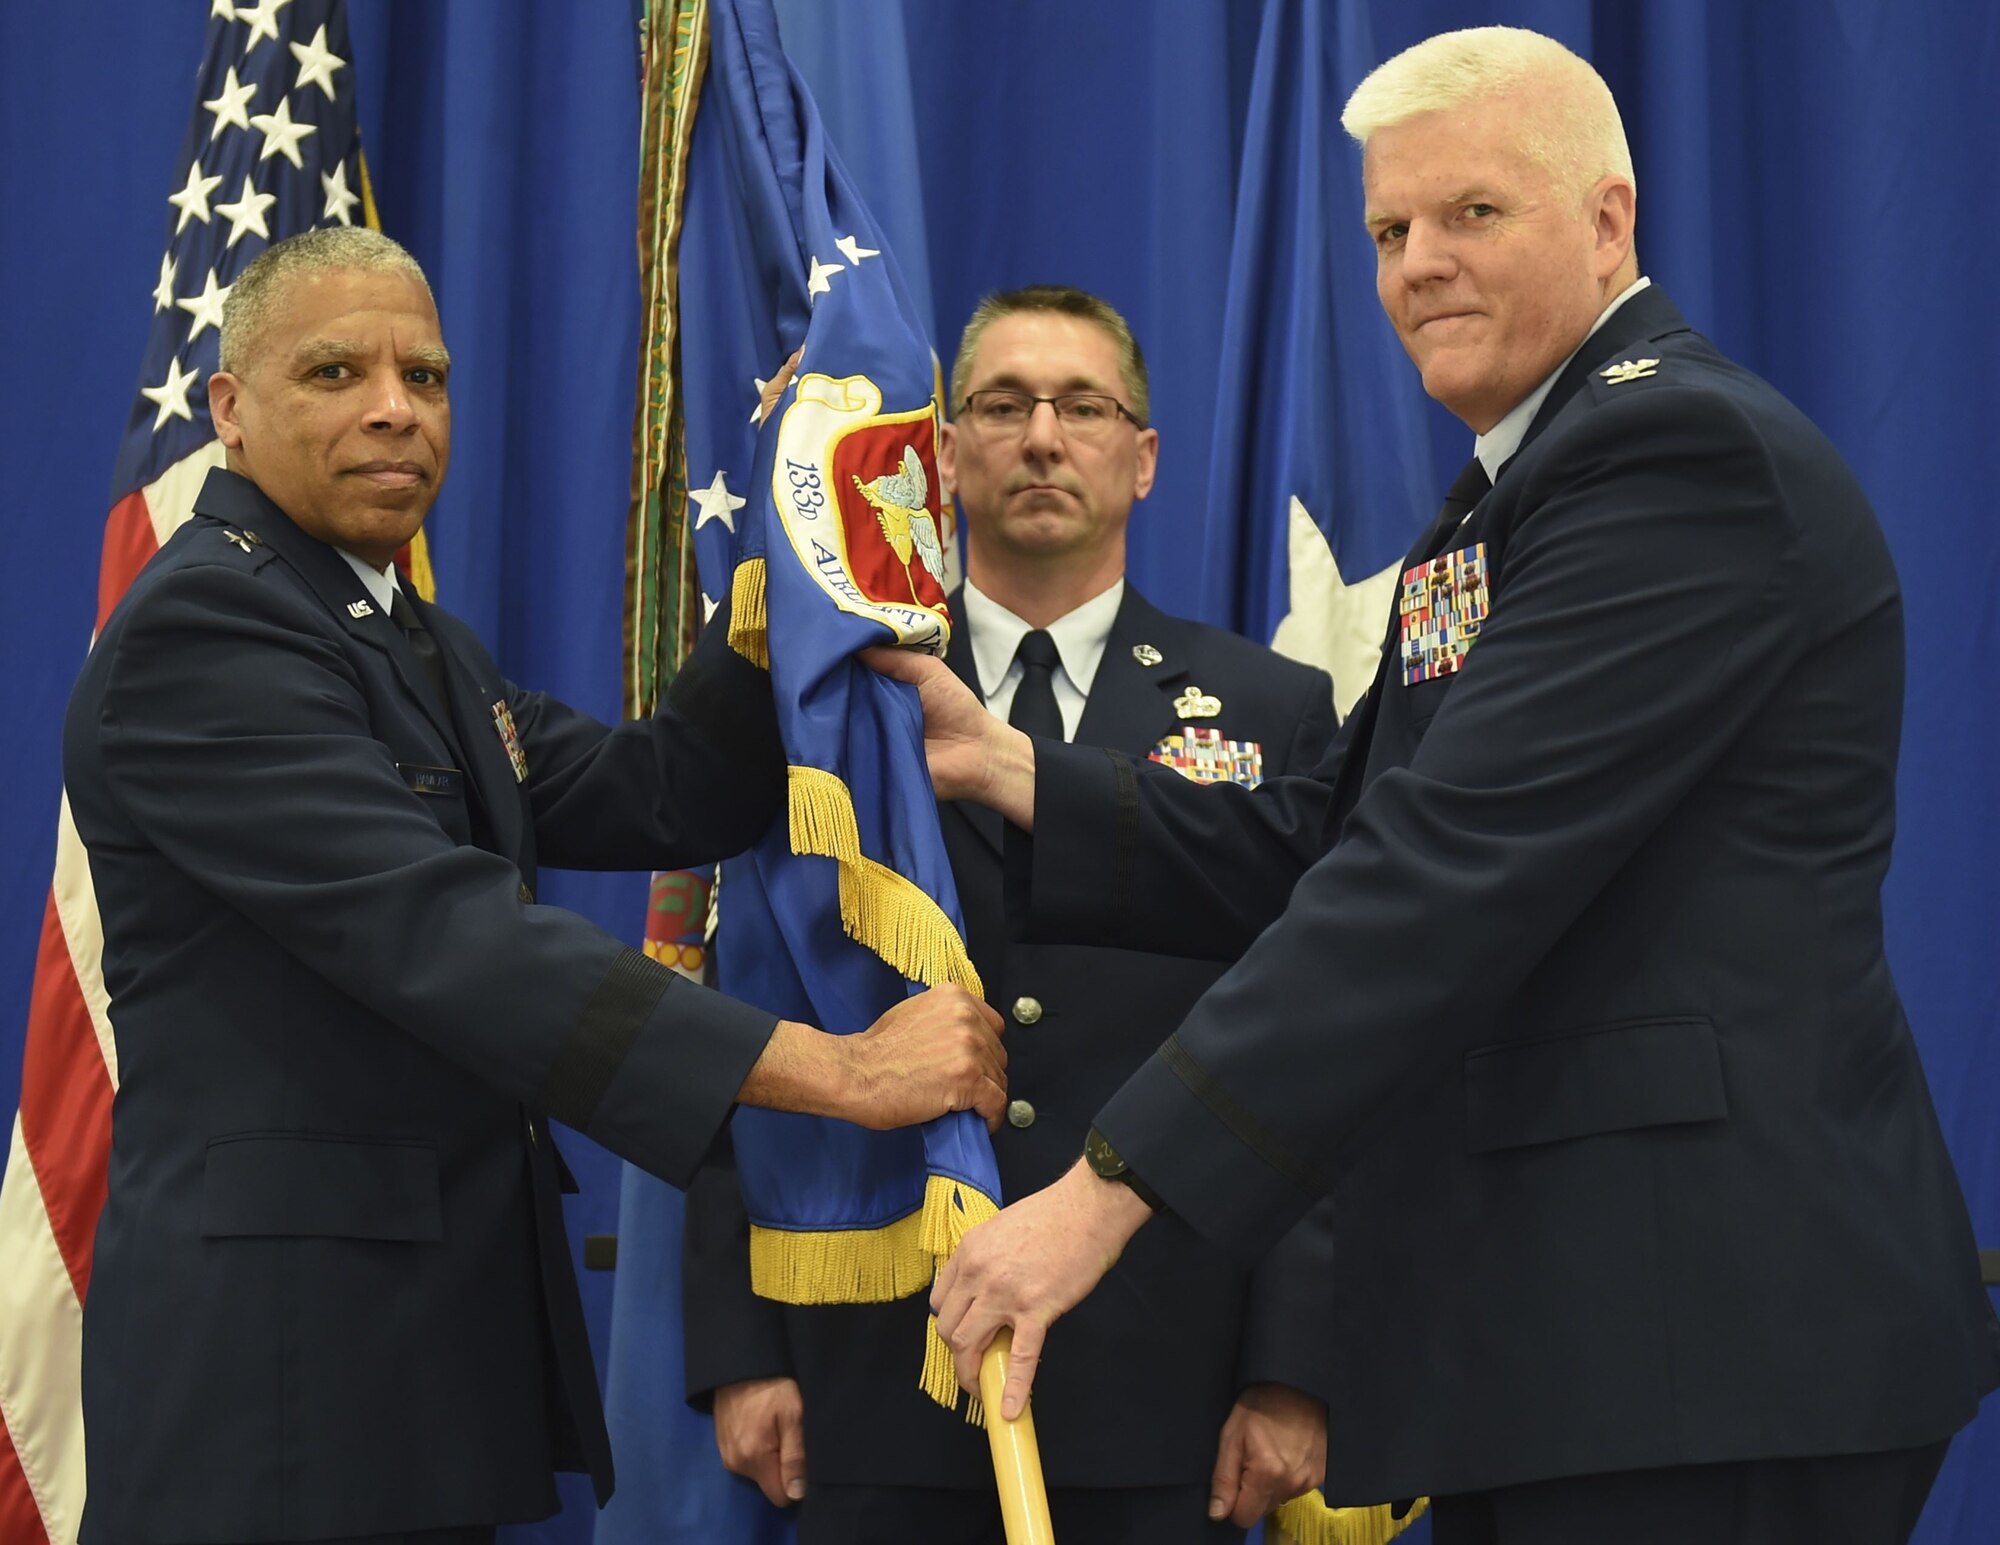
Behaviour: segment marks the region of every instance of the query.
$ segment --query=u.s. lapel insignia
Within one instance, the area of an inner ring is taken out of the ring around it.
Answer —
[[[347,609],[351,617],[358,620],[373,614],[374,608],[368,600],[363,599],[349,603]]]
[[[497,731],[518,783],[525,782],[528,772],[527,763],[509,707],[504,699],[492,703],[491,710]]]
[[[223,534],[226,540],[236,545],[246,554],[250,553],[254,547],[262,545],[261,539],[254,531],[223,528]]]
[[[1142,667],[1150,668],[1159,665],[1163,659],[1162,653],[1150,644],[1142,643],[1133,646],[1131,652],[1133,658]]]
[[[1609,366],[1598,373],[1611,385],[1624,384],[1634,380],[1655,375],[1660,361],[1656,358],[1645,358],[1636,361],[1628,360]]]
[[[1174,712],[1183,720],[1199,718],[1213,718],[1219,716],[1222,710],[1221,700],[1216,696],[1204,694],[1199,687],[1190,685],[1173,703]]]

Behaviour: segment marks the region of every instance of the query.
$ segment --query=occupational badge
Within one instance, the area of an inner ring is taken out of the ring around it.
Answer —
[[[1146,642],[1132,646],[1131,654],[1135,661],[1142,667],[1150,668],[1159,665],[1164,657],[1157,648]]]
[[[1624,384],[1637,379],[1657,375],[1658,358],[1646,358],[1638,360],[1628,360],[1609,366],[1598,373],[1611,385]]]
[[[492,703],[491,710],[497,732],[518,783],[525,782],[528,772],[527,763],[509,707],[504,699]]]
[[[1191,685],[1172,703],[1175,713],[1182,719],[1209,718],[1218,717],[1223,709],[1219,697],[1203,693],[1199,687]]]
[[[1149,752],[1148,759],[1171,767],[1195,783],[1231,782],[1253,789],[1263,780],[1261,742],[1229,740],[1220,729],[1184,724],[1179,732],[1165,737]]]
[[[1489,611],[1488,561],[1484,542],[1468,548],[1444,554],[1404,571],[1398,608],[1403,685],[1408,686],[1458,672]]]

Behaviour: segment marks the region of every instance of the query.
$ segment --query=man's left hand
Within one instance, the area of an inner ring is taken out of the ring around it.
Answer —
[[[1088,1294],[1116,1261],[1126,1242],[1151,1215],[1151,1209],[1127,1185],[1098,1177],[1081,1160],[1056,1183],[1003,1209],[998,1216],[971,1229],[950,1261],[941,1268],[930,1298],[940,1333],[953,1352],[960,1385],[977,1394],[980,1357],[1002,1324],[1012,1327],[1013,1339],[1000,1409],[1003,1419],[1016,1419],[1025,1408],[1048,1326]]]
[[[1246,1386],[1223,1426],[1211,1484],[1210,1519],[1229,1517],[1236,1526],[1246,1529],[1274,1508],[1319,1485],[1324,1480],[1327,1437],[1327,1408],[1325,1402],[1283,1384],[1265,1383]]]

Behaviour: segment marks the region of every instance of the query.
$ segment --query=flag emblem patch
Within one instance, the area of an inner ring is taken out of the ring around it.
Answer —
[[[1458,672],[1489,611],[1488,564],[1484,542],[1411,567],[1403,573],[1399,603],[1399,617],[1403,685],[1408,686]]]
[[[1233,782],[1252,789],[1262,782],[1262,751],[1260,742],[1228,740],[1220,730],[1184,724],[1180,732],[1166,736],[1149,753],[1148,759],[1174,768],[1192,781],[1199,783]]]

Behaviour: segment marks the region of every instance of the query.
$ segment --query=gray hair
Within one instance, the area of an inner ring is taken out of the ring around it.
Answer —
[[[235,374],[247,361],[258,335],[266,328],[289,286],[300,277],[352,270],[407,274],[431,294],[423,269],[404,247],[380,232],[360,226],[333,226],[311,229],[272,244],[243,269],[229,289],[222,311],[218,369]]]
[[[966,324],[952,370],[950,385],[953,410],[963,406],[968,391],[974,356],[983,334],[993,322],[1005,316],[1029,313],[1047,313],[1077,317],[1102,329],[1117,347],[1120,377],[1131,400],[1128,407],[1142,427],[1150,423],[1148,374],[1142,351],[1126,319],[1106,301],[1086,291],[1069,286],[1040,285],[990,294],[980,301]]]
[[[1504,96],[1521,96],[1527,108],[1518,131],[1519,148],[1550,174],[1558,191],[1579,200],[1606,174],[1634,181],[1632,160],[1617,106],[1607,85],[1590,64],[1554,40],[1523,28],[1492,26],[1442,33],[1420,42],[1377,67],[1352,93],[1341,116],[1342,128],[1364,147],[1373,133],[1428,112],[1445,111]]]

